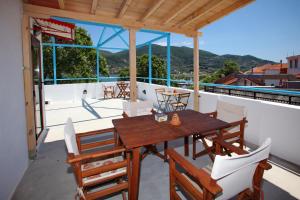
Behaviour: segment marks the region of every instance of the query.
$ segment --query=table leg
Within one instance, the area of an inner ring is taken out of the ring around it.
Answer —
[[[184,138],[184,152],[185,156],[189,156],[189,138],[190,137],[186,136]]]
[[[138,200],[139,190],[139,184],[140,166],[140,147],[136,148],[135,147],[132,151],[132,173],[130,186],[130,190],[129,195],[130,195],[129,200]]]

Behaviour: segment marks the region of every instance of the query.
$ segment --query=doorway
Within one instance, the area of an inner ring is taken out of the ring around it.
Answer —
[[[36,139],[37,141],[42,132],[44,128],[43,111],[43,100],[42,102],[43,95],[42,78],[41,57],[40,41],[32,35],[31,36],[31,45],[32,65],[33,89],[34,109],[35,121]]]

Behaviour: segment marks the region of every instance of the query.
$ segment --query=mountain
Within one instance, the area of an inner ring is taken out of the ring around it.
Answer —
[[[231,54],[223,55],[218,55],[204,50],[199,51],[200,72],[211,73],[222,67],[225,60],[232,60],[238,63],[242,71],[246,71],[256,66],[263,65],[269,63],[274,63],[273,61],[265,60],[249,55],[239,56],[241,55],[229,55]],[[171,67],[172,73],[181,72],[185,72],[187,73],[193,71],[193,49],[188,47],[184,47],[171,46]],[[117,74],[121,68],[128,67],[129,63],[128,58],[128,50],[113,53],[108,51],[101,51],[101,55],[103,55],[107,60],[108,65],[110,65],[110,74]],[[166,60],[166,48],[167,47],[153,44],[152,47],[152,54],[162,58]],[[137,49],[137,56],[140,56],[144,54],[148,54],[148,45]]]

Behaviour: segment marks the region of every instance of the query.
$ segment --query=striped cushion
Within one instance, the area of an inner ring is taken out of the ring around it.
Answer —
[[[89,163],[83,164],[81,167],[83,172],[84,171],[89,170],[94,168],[103,166],[108,165],[119,162],[124,160],[122,156],[117,156],[117,157],[106,159]],[[126,167],[124,167],[115,170],[106,172],[88,177],[83,178],[83,184],[85,184],[103,179],[119,174],[126,172]]]

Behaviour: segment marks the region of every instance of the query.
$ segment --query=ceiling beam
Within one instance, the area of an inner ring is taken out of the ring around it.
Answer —
[[[194,28],[197,30],[219,19],[220,19],[225,16],[236,10],[241,8],[245,6],[254,1],[255,0],[239,0],[228,7],[222,10],[208,19],[200,22],[196,24]]]
[[[156,0],[152,5],[140,19],[140,21],[144,22],[142,21],[144,21],[152,15],[161,5],[165,0]]]
[[[197,20],[218,6],[223,2],[229,0],[211,0],[203,6],[196,10],[196,11],[189,15],[174,26],[183,27],[181,26],[186,26]]]
[[[46,7],[33,5],[31,4],[24,4],[23,8],[24,14],[26,14],[33,17],[42,15],[62,17],[66,18],[70,18],[85,21],[96,22],[101,23],[118,25],[124,27],[134,27],[138,29],[144,29],[155,30],[165,32],[171,32],[181,34],[186,34],[194,32],[196,32],[196,30],[189,28],[184,28],[186,29],[181,28],[173,27],[162,26],[156,23],[150,23],[140,22],[135,20],[119,18],[115,18],[98,15],[93,15],[89,13],[76,12],[67,10],[64,10]]]
[[[91,12],[90,10],[91,14],[95,14],[96,12],[97,7],[98,3],[98,0],[94,0],[92,1]]]
[[[130,5],[132,1],[133,0],[123,0],[123,1],[119,10],[118,15],[117,13],[117,18],[122,18],[126,11]]]
[[[60,9],[64,9],[65,7],[65,5],[64,0],[58,0],[59,7]]]
[[[188,2],[182,2],[178,7],[176,4],[176,8],[171,10],[172,11],[168,12],[168,16],[167,14],[162,21],[162,25],[164,25],[168,23],[174,19],[176,17],[184,10],[191,6],[193,4],[197,2],[199,0],[191,0]]]

